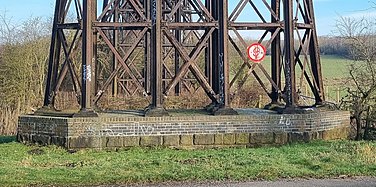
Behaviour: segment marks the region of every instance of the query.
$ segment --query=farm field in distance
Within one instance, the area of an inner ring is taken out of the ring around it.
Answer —
[[[336,56],[326,55],[322,55],[321,58],[322,71],[324,79],[324,84],[327,86],[331,86],[331,84],[341,82],[348,77],[348,74],[349,66],[353,61],[342,57]]]
[[[348,71],[349,65],[354,61],[339,56],[329,55],[321,55],[321,66],[323,77],[325,82],[323,83],[327,86],[331,86],[331,84],[338,82],[336,81],[341,81],[348,76]],[[270,60],[270,56],[265,57],[265,62],[263,62],[263,64],[268,72],[270,72],[270,63],[269,65]],[[297,75],[298,73],[300,71],[297,71]],[[335,80],[335,82],[332,81]]]
[[[328,101],[337,101],[339,96],[340,99],[346,95],[346,91],[343,86],[346,82],[349,75],[349,65],[354,62],[349,59],[343,57],[331,55],[321,55],[321,67],[323,78],[324,83],[325,95]],[[270,56],[266,56],[266,57],[262,64],[269,74],[271,70],[270,60]],[[259,68],[254,69],[261,77],[265,82],[268,82],[267,79],[260,70]],[[301,73],[300,68],[297,67],[296,71],[297,81],[300,79],[300,75]],[[304,87],[302,91],[305,95],[305,91]],[[249,79],[254,79],[253,77]],[[255,84],[258,85],[258,83]]]
[[[348,94],[345,87],[343,86],[347,84],[347,83],[349,76],[349,67],[352,62],[353,64],[353,61],[339,56],[323,55],[321,55],[321,65],[325,90],[326,100],[328,101],[332,101],[336,102]]]

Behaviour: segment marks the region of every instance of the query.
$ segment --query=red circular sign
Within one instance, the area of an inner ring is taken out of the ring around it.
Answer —
[[[261,63],[264,59],[266,55],[266,49],[262,44],[258,43],[253,43],[255,44],[250,45],[247,50],[248,55],[249,59],[255,63]]]

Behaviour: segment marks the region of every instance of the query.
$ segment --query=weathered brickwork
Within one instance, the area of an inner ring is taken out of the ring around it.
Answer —
[[[89,148],[111,148],[141,146],[170,146],[175,147],[230,146],[255,146],[276,144],[278,145],[287,143],[300,141],[305,142],[316,139],[320,139],[329,140],[334,139],[347,138],[349,127],[349,113],[342,111],[328,111],[324,112],[301,114],[284,114],[282,115],[270,113],[253,113],[234,116],[190,116],[168,117],[147,117],[112,115],[110,116],[102,115],[98,118],[71,118],[49,117],[28,115],[19,117],[18,136],[19,142],[45,145],[53,144],[65,147],[70,149]]]

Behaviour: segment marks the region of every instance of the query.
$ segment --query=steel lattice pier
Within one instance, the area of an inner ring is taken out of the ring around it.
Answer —
[[[283,102],[286,108],[293,108],[299,105],[299,96],[305,84],[310,89],[317,105],[323,104],[324,98],[323,85],[313,4],[313,0],[241,0],[237,1],[221,0],[56,0],[56,4],[53,27],[45,97],[44,108],[53,108],[55,104],[55,97],[65,78],[70,81],[81,107],[81,114],[92,115],[93,108],[101,99],[104,93],[110,92],[115,97],[120,93],[130,97],[142,95],[150,100],[150,106],[146,112],[146,116],[157,116],[169,114],[164,109],[164,97],[186,93],[194,94],[197,89],[203,89],[211,102],[213,114],[236,114],[231,108],[231,100],[236,96],[247,80],[254,79],[270,98],[270,103],[275,104]],[[254,37],[270,51],[270,59],[262,63],[252,63],[247,57],[246,50],[249,44],[245,32],[259,33]],[[243,62],[236,70],[230,64],[229,48],[234,50]]]

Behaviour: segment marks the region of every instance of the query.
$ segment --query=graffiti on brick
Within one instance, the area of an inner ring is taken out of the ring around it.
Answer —
[[[123,125],[108,125],[110,126],[99,125],[102,127],[98,128],[91,126],[86,128],[81,136],[130,136],[134,136],[151,135],[155,130],[155,128],[151,126],[146,125],[142,125],[138,123],[133,123],[135,124],[125,126]]]
[[[87,127],[84,132],[85,135],[91,136],[95,136],[96,134],[96,128],[92,127]]]
[[[57,124],[39,124],[33,123],[34,128],[35,127],[37,128],[35,128],[37,132],[42,133],[51,133],[55,132],[55,131],[57,128]]]
[[[293,125],[293,124],[290,118],[286,117],[282,115],[279,120],[278,125],[279,128],[284,131],[289,128],[289,127]]]

